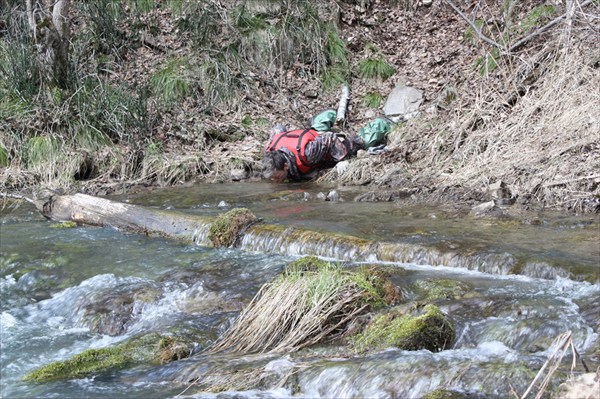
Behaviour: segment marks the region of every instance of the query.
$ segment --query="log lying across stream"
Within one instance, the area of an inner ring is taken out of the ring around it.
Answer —
[[[510,253],[483,252],[467,253],[445,248],[405,243],[378,242],[336,233],[311,231],[305,229],[255,221],[235,230],[236,236],[231,246],[244,250],[295,256],[311,255],[336,259],[341,261],[410,263],[421,265],[457,267],[494,274],[520,274],[538,278],[553,279],[557,276],[594,282],[598,281],[598,275],[592,271],[574,274],[570,270],[543,262],[519,259]],[[223,222],[217,218],[149,208],[82,194],[51,197],[39,210],[48,219],[56,221],[71,221],[81,224],[112,227],[125,231],[153,236],[161,236],[213,247],[210,237],[211,226]]]
[[[148,235],[154,235],[189,241],[196,241],[198,237],[206,234],[213,219],[195,215],[149,208],[110,200],[83,194],[54,196],[44,203],[41,210],[42,215],[51,220],[58,221],[71,221],[81,224],[100,226],[107,226],[130,232]]]

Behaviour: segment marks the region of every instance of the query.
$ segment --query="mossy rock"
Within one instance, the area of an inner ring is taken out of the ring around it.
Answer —
[[[399,315],[394,310],[378,316],[368,325],[364,331],[351,339],[351,344],[358,353],[372,350],[381,350],[388,347],[396,347],[403,350],[416,350],[425,349],[435,352],[451,347],[454,342],[456,334],[453,324],[447,316],[435,305],[426,305],[423,310],[423,314],[416,316],[405,314]]]
[[[234,208],[227,212],[218,216],[216,220],[212,224],[210,228],[208,237],[215,247],[228,247],[232,246],[237,238],[238,234],[257,220],[256,216],[249,210],[245,208]]]
[[[77,223],[72,221],[64,221],[64,222],[52,224],[50,226],[51,228],[62,229],[66,229],[73,228],[77,227]]]
[[[466,296],[473,291],[473,287],[466,283],[460,281],[448,279],[427,279],[418,281],[413,285],[420,298],[425,301],[433,301],[445,299],[458,299]]]
[[[186,337],[162,336],[158,334],[148,334],[115,346],[97,349],[90,349],[82,352],[64,361],[54,362],[41,367],[24,376],[23,381],[43,382],[84,378],[108,372],[123,369],[141,363],[160,364],[190,356],[195,343]]]
[[[459,392],[451,390],[443,389],[437,389],[435,390],[430,392],[421,398],[424,399],[461,399],[465,397],[465,395]]]

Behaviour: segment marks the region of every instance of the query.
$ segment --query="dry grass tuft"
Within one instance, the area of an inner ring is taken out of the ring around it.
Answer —
[[[286,352],[296,351],[304,347],[337,337],[344,333],[349,322],[359,315],[366,313],[371,307],[383,301],[383,296],[378,291],[379,284],[369,281],[369,277],[358,277],[359,273],[344,272],[339,265],[328,264],[315,269],[303,270],[294,267],[272,282],[263,286],[249,305],[239,316],[233,325],[209,351],[213,353],[227,351],[243,353]]]

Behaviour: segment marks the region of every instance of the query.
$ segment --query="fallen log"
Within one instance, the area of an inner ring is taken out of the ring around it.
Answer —
[[[53,196],[41,206],[40,212],[48,219],[61,222],[66,221],[71,221],[81,224],[100,226],[107,226],[130,232],[174,238],[196,243],[199,237],[206,237],[211,224],[211,219],[191,214],[185,214],[173,211],[167,211],[118,202],[83,194],[74,194],[76,195]]]

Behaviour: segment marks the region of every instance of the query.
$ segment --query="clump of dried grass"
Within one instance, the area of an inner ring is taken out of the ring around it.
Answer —
[[[472,85],[471,93],[465,92],[447,122],[425,115],[408,123],[407,127],[390,136],[389,146],[407,152],[411,175],[429,181],[438,188],[457,186],[485,192],[489,184],[502,180],[509,188],[513,196],[529,197],[550,207],[593,211],[599,207],[597,199],[600,193],[598,126],[600,119],[600,108],[594,107],[600,100],[597,88],[600,84],[600,75],[588,47],[566,41],[540,51],[526,62],[530,70],[521,76],[516,65],[505,65],[506,73],[502,90],[495,88],[490,81],[482,81],[479,87]]]
[[[342,271],[340,265],[325,263],[310,267],[292,267],[274,281],[263,286],[249,305],[239,316],[232,326],[208,352],[234,351],[240,353],[291,352],[343,334],[349,322],[359,315],[366,313],[371,307],[383,303],[386,297],[385,286],[376,273],[353,273]]]

